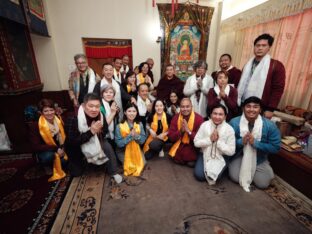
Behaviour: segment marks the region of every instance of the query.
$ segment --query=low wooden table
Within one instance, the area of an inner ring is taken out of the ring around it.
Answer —
[[[269,160],[273,169],[275,173],[287,182],[306,196],[312,199],[312,158],[309,157],[302,153],[291,153],[283,149],[281,149],[277,154],[269,156]]]

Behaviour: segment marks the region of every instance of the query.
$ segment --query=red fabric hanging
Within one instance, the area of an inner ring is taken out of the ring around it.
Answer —
[[[109,46],[97,47],[91,46],[87,46],[85,47],[86,55],[89,58],[112,58],[121,57],[126,54],[130,57],[132,57],[132,50],[131,46]]]

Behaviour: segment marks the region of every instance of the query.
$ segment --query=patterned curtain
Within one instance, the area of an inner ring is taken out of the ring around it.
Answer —
[[[275,40],[270,52],[271,57],[278,60],[284,64],[286,71],[286,84],[283,96],[279,105],[279,108],[283,109],[287,105],[291,105],[302,108],[312,110],[312,26],[312,9],[308,9],[299,14],[293,15],[269,22],[260,24],[237,31],[235,37],[235,52],[233,57],[238,59],[241,69],[253,55],[253,40],[259,35],[263,33],[268,33],[274,36]]]
[[[171,41],[170,34],[177,25],[179,21],[186,11],[190,16],[194,23],[200,31],[202,36],[201,37],[200,46],[199,59],[206,60],[210,26],[214,8],[210,7],[201,6],[188,2],[184,4],[178,4],[174,17],[172,17],[171,12],[171,4],[157,4],[159,12],[161,27],[163,31],[162,44],[161,48],[162,68],[162,74],[165,65],[169,63],[170,59],[170,49]]]
[[[201,37],[200,44],[199,59],[202,60],[206,60],[207,54],[207,50],[209,35],[211,21],[214,9],[212,8],[204,7],[197,5],[191,4],[193,5],[188,5],[188,11],[190,15],[190,16],[194,23],[200,31],[202,36]],[[202,49],[202,48],[206,48],[207,49]]]

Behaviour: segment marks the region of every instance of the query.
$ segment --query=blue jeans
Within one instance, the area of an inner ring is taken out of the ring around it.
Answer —
[[[194,174],[195,178],[199,181],[205,181],[206,179],[204,171],[203,156],[203,152],[199,153],[197,159],[194,170]],[[218,178],[219,179],[224,171],[227,167],[229,162],[230,157],[228,156],[223,156],[224,160],[225,160],[226,164],[219,175]]]
[[[43,151],[45,152],[41,152],[37,153],[37,155],[39,163],[40,164],[43,166],[47,166],[52,167],[53,165],[55,153],[54,151]],[[61,162],[62,166],[65,166],[66,164],[66,160],[63,159],[65,158],[61,158]]]

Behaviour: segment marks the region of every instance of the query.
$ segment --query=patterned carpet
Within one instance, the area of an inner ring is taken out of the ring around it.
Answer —
[[[0,197],[0,221],[1,233],[45,233],[49,231],[68,188],[70,184],[70,177],[66,177],[62,180],[50,183],[47,181],[50,176],[46,175],[44,170],[40,167],[39,167],[30,154],[26,154],[22,155],[18,155],[0,156],[0,184],[1,188]],[[18,226],[16,224],[18,220]]]
[[[306,197],[298,191],[296,190],[280,178],[276,176],[272,182],[269,188],[265,190],[268,195],[277,202],[286,210],[300,222],[305,226],[312,232],[312,203],[310,199]]]
[[[129,195],[142,183],[146,183],[150,172],[146,169],[145,174],[142,178],[131,180],[127,180],[120,186],[115,185],[110,181],[104,181],[110,179],[102,172],[89,172],[85,175],[78,178],[74,178],[71,185],[58,216],[52,228],[51,233],[106,233],[103,229],[99,230],[99,222],[100,210],[101,200],[104,199],[104,203],[112,199],[118,200],[120,199],[126,202]],[[310,200],[291,187],[281,179],[277,177],[273,181],[272,185],[268,189],[263,192],[273,199],[272,202],[276,202],[281,205],[281,208],[286,210],[303,225],[308,229],[312,231],[311,227],[312,223],[312,208]],[[202,214],[188,216],[176,229],[175,233],[188,233],[188,229],[191,225],[193,231],[201,227],[202,223],[209,226],[214,227],[214,233],[247,233],[245,230],[230,220],[213,215]],[[224,187],[214,187],[212,189],[215,194],[224,193]],[[224,230],[229,230],[229,232],[224,232]],[[114,211],[106,211],[110,213]]]
[[[97,227],[101,202],[102,194],[105,178],[104,172],[95,171],[91,172],[87,172],[84,176],[74,178],[69,189],[65,199],[60,210],[57,218],[51,230],[51,233],[97,233]]]

